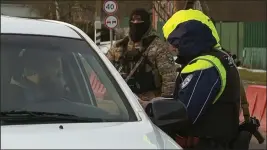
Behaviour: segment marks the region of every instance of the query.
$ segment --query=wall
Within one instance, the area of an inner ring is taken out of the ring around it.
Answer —
[[[209,8],[209,13],[215,20],[224,21],[239,21],[243,22],[254,21],[266,21],[266,9],[267,5],[266,0],[230,0],[218,1],[220,0],[213,1],[209,0],[211,1],[206,1]]]
[[[265,0],[205,0],[204,5],[206,4],[206,7],[205,5],[203,10],[208,11],[209,15],[216,20],[221,21],[240,21],[244,22],[251,21],[266,21],[266,15],[267,1]],[[176,6],[177,10],[179,10],[183,9],[186,3],[185,2],[187,1],[183,0],[178,0],[180,1],[176,1]]]

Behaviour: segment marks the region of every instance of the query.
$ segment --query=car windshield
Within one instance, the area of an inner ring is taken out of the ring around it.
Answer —
[[[136,121],[137,119],[134,112],[125,96],[99,56],[86,41],[79,39],[66,38],[49,36],[10,34],[1,34],[1,117],[14,113],[17,119],[19,114],[31,114],[32,116],[51,115],[59,114],[64,117],[68,116],[72,116],[84,118],[99,119],[103,121],[120,122]]]

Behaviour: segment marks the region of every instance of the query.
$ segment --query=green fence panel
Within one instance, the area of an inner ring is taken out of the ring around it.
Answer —
[[[261,69],[266,70],[266,51],[267,49],[265,48],[257,48],[257,47],[255,48],[245,47],[243,53],[243,61],[242,66],[247,67],[245,68],[257,69]]]
[[[234,54],[237,54],[238,56],[238,24],[236,23],[222,23],[221,26],[221,45],[226,49],[230,51]]]
[[[245,23],[244,24],[244,46],[247,47],[261,47],[265,48],[267,45],[266,30],[267,32],[267,23],[265,22],[247,22]]]
[[[244,47],[244,23],[242,22],[238,22],[238,31],[237,29],[238,33],[238,42],[237,40],[238,44],[238,54],[237,52],[238,56],[238,59],[241,60],[242,60]]]
[[[240,60],[242,58],[243,44],[243,23],[241,22],[217,22],[215,25],[216,28],[220,38],[220,43],[224,48],[228,50],[232,53],[237,55]]]
[[[221,24],[222,23],[218,22],[214,24],[216,25],[215,26],[217,30],[217,32],[221,40]]]

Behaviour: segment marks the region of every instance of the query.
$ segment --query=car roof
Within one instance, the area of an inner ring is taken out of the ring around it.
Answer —
[[[53,36],[66,37],[71,38],[82,39],[80,35],[74,30],[67,26],[58,22],[50,22],[45,20],[35,19],[23,18],[1,15],[1,34],[5,33],[6,34],[25,34],[36,35]]]

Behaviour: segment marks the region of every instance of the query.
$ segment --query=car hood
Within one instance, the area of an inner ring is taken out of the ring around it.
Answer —
[[[139,122],[130,122],[126,123],[82,123],[60,124],[53,124],[31,125],[11,125],[1,126],[1,148],[6,149],[75,149],[182,149],[177,144],[164,133],[156,127],[149,123]],[[59,129],[61,125],[63,128]]]

